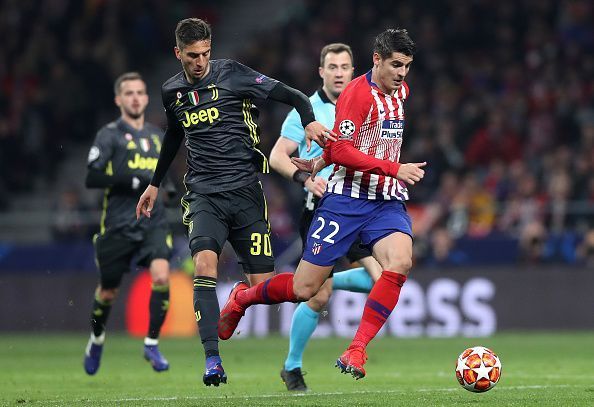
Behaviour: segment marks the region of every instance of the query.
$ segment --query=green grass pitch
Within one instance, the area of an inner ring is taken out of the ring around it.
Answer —
[[[370,345],[366,378],[357,381],[334,368],[334,361],[348,343],[343,339],[314,339],[309,345],[304,361],[305,379],[311,390],[305,394],[289,394],[278,376],[287,346],[287,339],[278,337],[237,340],[221,343],[224,364],[229,380],[227,385],[206,388],[201,382],[203,359],[199,339],[163,339],[160,347],[172,365],[170,371],[158,374],[141,358],[142,340],[108,333],[101,369],[94,378],[87,376],[82,369],[82,356],[87,337],[80,334],[46,335],[0,335],[0,405],[47,405],[60,406],[85,405],[150,406],[173,405],[216,406],[421,406],[458,405],[481,406],[594,406],[594,332],[540,333],[502,333],[491,338],[415,339],[379,338]],[[482,394],[470,393],[461,388],[456,381],[454,371],[456,357],[464,348],[476,345],[488,346],[500,356],[503,366],[502,379],[493,390]]]

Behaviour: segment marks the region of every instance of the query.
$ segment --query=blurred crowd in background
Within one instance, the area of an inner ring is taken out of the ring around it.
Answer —
[[[45,2],[6,0],[0,6],[0,126],[0,210],[10,210],[10,194],[24,194],[47,185],[66,190],[57,203],[57,238],[87,238],[92,231],[71,219],[87,202],[79,197],[87,192],[64,187],[65,181],[56,178],[56,167],[75,146],[89,146],[97,128],[114,118],[112,80],[124,71],[137,69],[146,75],[163,58],[172,58],[173,32],[178,19],[193,16],[207,19],[213,26],[213,55],[232,58],[311,95],[321,83],[317,73],[320,49],[330,41],[350,43],[355,55],[355,71],[358,76],[371,68],[373,36],[389,26],[406,27],[419,48],[407,81],[412,91],[406,109],[406,126],[401,162],[428,161],[425,180],[412,188],[409,209],[415,222],[416,262],[430,266],[467,265],[477,242],[484,242],[486,263],[491,256],[527,263],[556,262],[594,266],[594,3],[586,0],[561,0],[476,1],[453,0],[420,2],[300,1],[288,10],[282,23],[265,27],[243,42],[234,56],[217,54],[217,25],[226,23],[215,7],[187,2],[145,1],[57,0]],[[295,185],[274,174],[264,176],[274,237],[280,251],[296,238],[302,191]],[[262,150],[268,153],[276,139],[288,107],[265,102],[261,107]],[[183,163],[177,167],[177,179],[183,172]]]

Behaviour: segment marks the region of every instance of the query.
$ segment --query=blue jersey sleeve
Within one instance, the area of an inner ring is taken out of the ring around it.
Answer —
[[[292,109],[287,116],[284,121],[281,128],[281,136],[293,141],[300,145],[304,141],[305,137],[305,132],[303,127],[301,123],[300,117],[296,110]]]

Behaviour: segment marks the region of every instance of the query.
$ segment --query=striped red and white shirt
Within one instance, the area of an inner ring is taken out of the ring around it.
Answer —
[[[371,70],[367,73],[353,80],[341,94],[337,102],[334,131],[339,138],[337,144],[351,143],[354,148],[370,157],[380,160],[388,160],[393,163],[398,163],[403,139],[404,125],[404,102],[409,94],[409,88],[405,81],[392,97],[382,92],[371,80]],[[391,176],[363,171],[358,171],[336,163],[328,182],[327,191],[356,198],[376,200],[391,200],[395,199],[404,201],[408,199],[408,191],[404,183]]]

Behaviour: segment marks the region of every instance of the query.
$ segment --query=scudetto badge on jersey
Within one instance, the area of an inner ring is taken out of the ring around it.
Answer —
[[[353,137],[352,137],[355,132],[356,128],[356,127],[353,121],[347,119],[340,122],[339,127],[339,133],[340,131],[339,139],[343,140],[347,139],[348,140],[352,140]]]
[[[382,128],[380,136],[383,139],[402,139],[404,128],[404,120],[388,120],[390,119],[382,121]]]
[[[197,91],[193,91],[188,93],[188,97],[191,103],[196,106],[199,102],[199,96]]]

